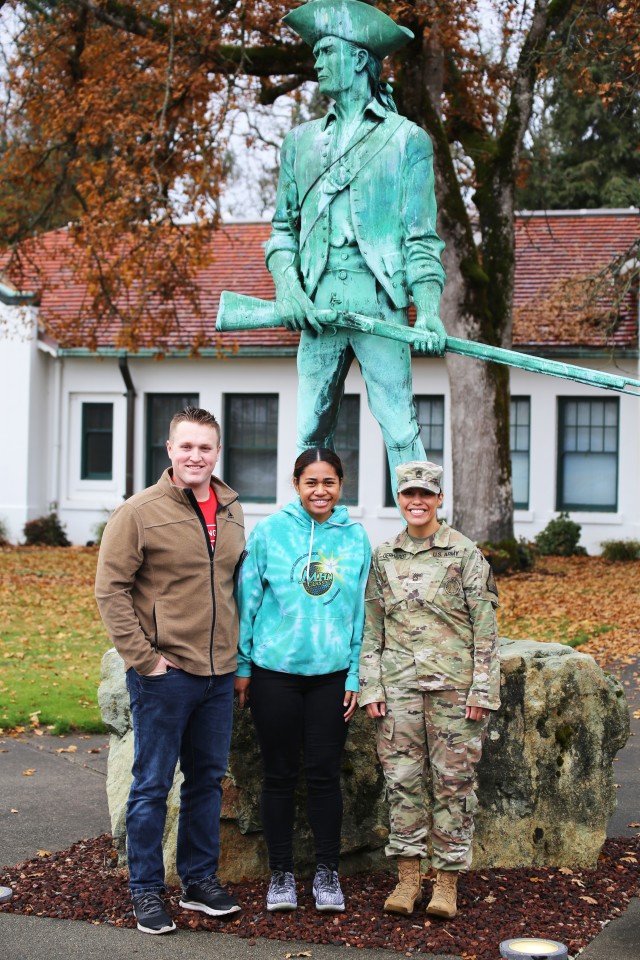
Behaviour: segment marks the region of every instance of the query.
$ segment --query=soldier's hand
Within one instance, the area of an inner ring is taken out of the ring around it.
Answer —
[[[413,329],[416,338],[412,344],[415,350],[437,356],[442,356],[445,350],[447,337],[445,328],[438,316],[424,314],[418,309],[416,324]]]
[[[488,709],[476,706],[466,706],[465,718],[472,721],[479,721],[484,719],[488,716],[490,712]]]
[[[369,718],[377,720],[385,716],[386,714],[386,702],[374,702],[366,705],[366,711]]]

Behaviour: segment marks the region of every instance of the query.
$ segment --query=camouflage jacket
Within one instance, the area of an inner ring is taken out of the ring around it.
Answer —
[[[489,565],[473,542],[443,522],[437,532],[420,546],[413,541],[405,528],[393,541],[386,542],[374,550],[365,596],[366,620],[360,658],[360,704],[385,701],[385,688],[394,684],[409,658],[414,660],[421,689],[426,691],[458,689],[468,690],[467,705],[496,710],[499,706],[500,669],[495,608],[498,604],[497,588]]]

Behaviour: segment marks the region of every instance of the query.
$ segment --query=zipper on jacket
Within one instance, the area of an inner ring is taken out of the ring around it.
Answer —
[[[215,674],[213,659],[213,643],[217,612],[215,598],[214,567],[214,551],[204,517],[199,505],[196,497],[191,489],[186,489],[186,493],[189,500],[196,513],[201,525],[209,555],[210,571],[210,582],[212,609],[212,616],[210,632],[210,645],[209,652],[211,675]],[[217,523],[216,521],[216,542],[217,540]]]

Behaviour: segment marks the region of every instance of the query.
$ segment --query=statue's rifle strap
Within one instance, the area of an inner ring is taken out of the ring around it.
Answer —
[[[384,121],[378,123],[367,131],[365,135],[348,149],[341,159],[347,154],[356,153],[350,169],[348,178],[340,186],[340,191],[344,190],[361,171],[398,131],[402,125],[408,122],[405,118],[395,114],[388,114]],[[317,209],[315,215],[299,238],[299,248],[302,249],[312,230],[325,210],[336,194],[330,194],[322,193],[317,200]],[[304,202],[310,203],[321,190],[326,176],[331,168],[327,166],[306,192],[300,205],[300,212]],[[356,151],[359,146],[360,150]]]

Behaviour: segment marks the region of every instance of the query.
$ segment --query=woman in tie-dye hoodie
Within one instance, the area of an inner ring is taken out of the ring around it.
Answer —
[[[318,910],[343,911],[345,906],[337,874],[342,814],[340,766],[349,720],[357,707],[358,663],[364,620],[364,590],[369,570],[371,550],[362,524],[350,520],[346,508],[338,506],[343,480],[342,463],[335,453],[324,448],[313,448],[298,456],[292,478],[298,497],[275,514],[259,522],[249,538],[239,580],[240,634],[236,689],[240,706],[250,703],[264,766],[261,812],[272,875],[267,897],[267,910],[293,910],[297,905],[292,846],[295,790],[302,747],[308,792],[308,817],[314,836],[317,866],[313,889]]]

